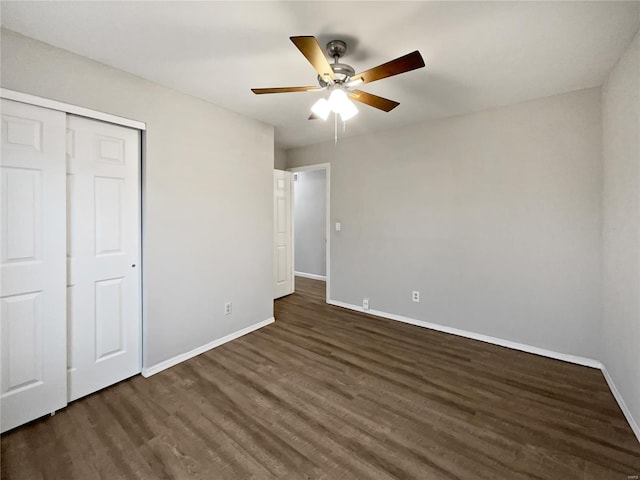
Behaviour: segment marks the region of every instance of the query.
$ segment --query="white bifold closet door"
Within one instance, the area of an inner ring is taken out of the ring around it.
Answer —
[[[1,291],[0,295],[1,378],[0,403],[2,432],[64,407],[67,402],[66,375],[66,313],[65,296],[66,274],[64,253],[66,212],[65,205],[65,113],[2,99],[1,186]]]
[[[67,264],[68,361],[68,384],[70,401],[86,395],[141,372],[140,243],[140,133],[136,130],[70,115],[67,118]]]
[[[1,339],[0,428],[3,432],[64,407],[66,403],[139,373],[141,368],[140,197],[140,134],[137,130],[73,116],[57,111],[2,99],[1,189],[0,334]]]

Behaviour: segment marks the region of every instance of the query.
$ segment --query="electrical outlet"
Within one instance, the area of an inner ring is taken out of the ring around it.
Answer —
[[[369,310],[369,299],[367,298],[363,298],[363,309],[365,310]]]
[[[226,302],[224,306],[224,314],[227,315],[232,313],[232,302]]]
[[[420,302],[420,295],[419,291],[413,291],[412,294],[412,301],[418,303]]]

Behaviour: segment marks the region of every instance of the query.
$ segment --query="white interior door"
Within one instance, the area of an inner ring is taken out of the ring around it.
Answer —
[[[274,298],[279,298],[294,292],[294,279],[292,209],[292,176],[290,172],[274,170]]]
[[[65,113],[2,99],[1,194],[1,323],[1,388],[0,401],[2,432],[64,407],[67,402],[65,356],[66,358],[65,249]]]
[[[68,371],[69,401],[74,400],[139,373],[141,369],[140,252],[140,131],[71,115],[67,118],[67,237],[67,266],[68,338],[69,348],[67,361]]]

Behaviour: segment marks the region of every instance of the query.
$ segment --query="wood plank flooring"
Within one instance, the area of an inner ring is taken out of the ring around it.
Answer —
[[[599,371],[325,305],[323,282],[297,278],[297,293],[275,302],[276,323],[199,356],[145,380],[140,375],[73,403],[53,417],[46,417],[1,436],[2,479],[296,479],[565,479],[623,480],[640,473],[640,447]]]

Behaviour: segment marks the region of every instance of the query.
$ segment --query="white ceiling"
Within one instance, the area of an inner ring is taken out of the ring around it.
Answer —
[[[288,38],[293,35],[317,35],[322,45],[334,38],[347,40],[349,49],[342,61],[361,71],[419,49],[428,67],[367,85],[361,89],[401,102],[390,114],[359,104],[360,114],[347,124],[347,134],[355,134],[486,109],[559,93],[600,85],[640,26],[640,2],[237,2],[1,2],[2,26],[165,85],[275,126],[277,144],[285,149],[333,139],[333,122],[307,121],[310,107],[320,94],[314,92],[256,96],[249,91],[251,87],[315,85],[317,75]]]

